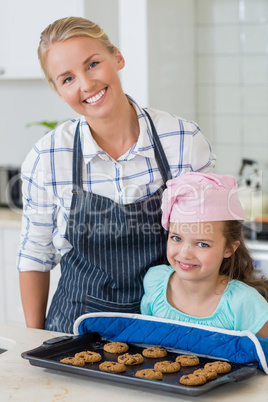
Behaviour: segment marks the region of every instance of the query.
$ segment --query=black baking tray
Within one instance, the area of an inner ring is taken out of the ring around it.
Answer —
[[[203,385],[195,386],[188,386],[180,384],[179,380],[182,375],[188,374],[199,368],[201,368],[208,362],[222,360],[217,358],[213,358],[203,355],[197,355],[200,361],[199,365],[192,367],[182,367],[178,373],[170,374],[163,374],[163,379],[160,381],[136,378],[134,373],[140,369],[153,368],[156,361],[167,360],[175,360],[178,354],[192,354],[178,349],[166,348],[168,352],[167,357],[154,359],[145,358],[142,364],[134,366],[126,366],[126,371],[123,373],[114,373],[104,372],[99,369],[100,362],[86,365],[82,367],[65,364],[59,361],[66,357],[72,356],[76,353],[87,350],[94,351],[102,355],[102,361],[117,361],[117,355],[103,351],[103,345],[109,341],[103,338],[97,333],[91,333],[83,335],[65,336],[53,338],[46,341],[38,348],[24,352],[21,356],[29,361],[31,365],[49,369],[53,369],[114,382],[127,384],[169,392],[177,394],[182,394],[190,396],[199,396],[221,385],[233,382],[244,380],[254,375],[257,371],[257,363],[244,364],[240,364],[229,362],[232,367],[231,373],[219,375],[217,379],[210,381]],[[128,343],[129,347],[128,354],[142,353],[142,349],[156,345],[142,344],[134,344]]]

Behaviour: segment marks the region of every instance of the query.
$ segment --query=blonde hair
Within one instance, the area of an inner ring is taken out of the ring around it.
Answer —
[[[90,37],[99,40],[106,48],[112,55],[115,51],[116,47],[111,43],[109,38],[102,28],[97,24],[87,19],[80,17],[66,17],[57,20],[51,24],[41,33],[40,40],[38,48],[38,57],[43,71],[47,80],[51,87],[55,90],[56,88],[54,83],[49,74],[46,62],[46,56],[47,52],[51,47],[54,43],[64,41],[71,38],[76,37]]]

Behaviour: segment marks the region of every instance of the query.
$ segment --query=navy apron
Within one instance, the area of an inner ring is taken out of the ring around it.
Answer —
[[[140,303],[143,293],[143,278],[149,267],[160,264],[167,263],[166,254],[167,232],[161,227],[161,200],[166,181],[171,178],[169,166],[157,133],[149,114],[145,111],[151,125],[156,159],[164,184],[152,195],[142,201],[123,205],[119,204],[108,198],[83,190],[82,179],[82,155],[80,139],[80,128],[78,122],[74,140],[73,167],[73,191],[70,215],[66,231],[66,237],[73,248],[61,258],[61,276],[48,313],[45,324],[45,329],[55,331],[73,333],[73,322],[81,315],[90,312],[109,312],[140,313]]]

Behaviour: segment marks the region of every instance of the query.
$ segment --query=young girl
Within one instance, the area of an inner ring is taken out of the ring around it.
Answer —
[[[150,268],[144,279],[144,286],[145,292],[141,304],[141,313],[171,319],[234,330],[249,330],[260,336],[268,337],[268,286],[263,279],[256,278],[254,274],[253,262],[243,241],[243,227],[244,213],[236,192],[236,183],[233,177],[214,174],[188,173],[167,182],[167,188],[163,194],[162,208],[163,212],[162,225],[168,232],[167,257],[170,265],[160,265]]]
[[[208,142],[195,123],[189,122],[165,112],[152,109],[144,110],[131,98],[123,92],[118,73],[124,67],[125,61],[120,51],[112,45],[104,31],[96,24],[83,18],[69,17],[55,21],[42,32],[38,52],[40,62],[48,82],[65,103],[80,115],[80,119],[68,121],[40,139],[27,156],[22,167],[23,193],[24,210],[23,214],[21,244],[18,255],[21,295],[27,326],[71,333],[75,319],[86,312],[105,311],[139,312],[143,291],[142,280],[149,267],[165,262],[166,246],[166,234],[161,226],[161,197],[167,180],[189,171],[200,171],[207,172],[213,169],[216,160]],[[61,277],[47,316],[46,309],[49,284],[49,272],[60,261]]]

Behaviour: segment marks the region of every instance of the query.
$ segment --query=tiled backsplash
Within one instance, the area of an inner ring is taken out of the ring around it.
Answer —
[[[196,20],[196,91],[197,95],[196,106],[196,119],[202,130],[209,138],[218,157],[217,166],[217,171],[223,173],[238,174],[242,157],[257,160],[263,173],[263,181],[264,189],[268,191],[268,47],[268,0],[195,0]]]

